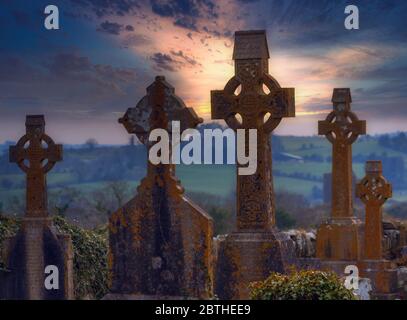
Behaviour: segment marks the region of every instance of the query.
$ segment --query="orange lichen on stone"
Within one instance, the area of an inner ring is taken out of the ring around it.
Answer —
[[[216,294],[223,299],[240,299],[249,298],[249,286],[251,282],[264,280],[272,271],[283,272],[294,254],[294,249],[289,238],[279,234],[275,229],[275,212],[270,135],[279,124],[283,118],[295,116],[294,88],[282,88],[276,80],[268,74],[268,64],[269,54],[265,31],[241,31],[235,33],[235,43],[233,57],[235,64],[235,75],[228,82],[223,91],[211,91],[212,119],[223,119],[232,130],[245,129],[257,129],[257,171],[252,175],[237,175],[237,209],[236,230],[219,242],[219,246],[216,270]],[[249,139],[246,133],[245,145],[248,149]],[[267,90],[262,89],[267,86]],[[240,86],[241,90],[237,92]]]
[[[382,245],[383,232],[382,227],[382,207],[387,200],[392,197],[392,187],[382,175],[382,165],[381,161],[368,161],[366,164],[366,176],[357,184],[356,194],[366,206],[365,223],[365,240],[363,258],[358,264],[362,276],[370,278],[373,281],[374,295],[379,298],[385,298],[392,299],[397,296],[397,272],[393,263],[384,259]]]
[[[333,104],[333,110],[324,121],[319,121],[319,134],[325,136],[333,146],[332,155],[332,206],[330,219],[325,223],[320,226],[317,235],[317,257],[322,260],[339,261],[358,261],[360,253],[360,233],[361,225],[359,220],[354,216],[352,200],[352,145],[360,134],[365,134],[366,130],[366,122],[359,120],[355,114],[351,111],[351,96],[350,89],[346,88],[334,89],[332,100]]]
[[[46,174],[52,169],[57,162],[62,160],[62,145],[57,145],[45,132],[45,120],[43,115],[28,115],[26,119],[26,134],[19,140],[15,146],[11,146],[9,154],[11,162],[15,162],[26,175],[26,211],[22,221],[22,225],[18,233],[10,242],[10,246],[7,250],[8,254],[7,267],[11,269],[13,274],[10,278],[11,286],[10,299],[73,299],[73,249],[71,239],[69,235],[59,233],[53,225],[52,219],[48,216]],[[58,289],[46,290],[44,283],[46,275],[44,271],[47,265],[54,265],[58,267],[61,281]]]
[[[175,176],[175,164],[154,164],[147,162],[147,175],[141,182],[137,189],[137,195],[114,214],[110,220],[110,245],[112,256],[112,265],[110,295],[116,298],[120,295],[136,299],[199,298],[209,298],[213,295],[212,286],[213,279],[212,252],[213,221],[206,213],[183,195],[184,190]],[[166,82],[164,77],[156,77],[155,82],[147,88],[147,95],[133,108],[129,109],[120,121],[130,133],[136,134],[149,150],[153,144],[147,138],[152,129],[167,129],[171,135],[171,121],[179,120],[182,130],[197,126],[202,120],[175,95],[174,89]],[[118,219],[127,223],[120,223],[120,228],[114,227]]]

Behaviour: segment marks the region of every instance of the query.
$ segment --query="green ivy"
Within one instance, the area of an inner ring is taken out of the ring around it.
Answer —
[[[4,252],[3,243],[6,238],[14,236],[18,230],[20,225],[19,220],[13,217],[8,217],[0,214],[0,268],[5,268],[5,261],[3,261],[4,256]]]
[[[60,216],[53,216],[54,222],[59,231],[70,235],[72,239],[74,252],[74,279],[75,295],[76,299],[93,298],[100,299],[108,292],[108,272],[107,261],[108,239],[107,227],[91,230],[86,230],[71,224]],[[13,217],[8,217],[0,215],[0,268],[6,266],[1,260],[2,245],[5,238],[11,236],[15,235],[19,227],[20,220]]]
[[[250,286],[251,294],[251,299],[256,300],[354,300],[356,299],[351,290],[347,290],[336,274],[332,272],[314,271],[292,271],[289,275],[284,275],[277,273],[273,273],[264,281],[252,283]]]
[[[108,268],[107,264],[108,234],[106,227],[92,230],[86,230],[69,223],[61,216],[54,216],[54,223],[60,231],[71,236],[74,250],[74,279],[75,295],[76,299],[91,298],[101,299],[107,293],[108,289]]]

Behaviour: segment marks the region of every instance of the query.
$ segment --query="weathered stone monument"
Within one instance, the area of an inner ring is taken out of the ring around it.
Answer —
[[[382,175],[382,165],[381,161],[368,161],[366,164],[366,176],[357,184],[356,195],[366,206],[364,241],[364,248],[361,261],[358,264],[361,276],[372,280],[374,297],[382,299],[384,298],[391,299],[397,297],[397,271],[391,262],[383,259],[383,248],[382,244],[383,238],[382,215],[382,207],[387,200],[392,197],[392,187]]]
[[[70,236],[57,232],[47,211],[47,192],[46,175],[58,161],[62,161],[62,146],[56,144],[45,132],[45,121],[43,115],[35,115],[26,117],[26,134],[18,141],[17,146],[10,146],[10,161],[16,163],[25,172],[27,180],[26,193],[26,213],[22,220],[22,226],[18,233],[10,242],[10,246],[8,250],[7,267],[11,272],[9,279],[13,284],[8,287],[13,289],[10,295],[9,299],[73,299],[73,270],[72,266],[73,252]],[[47,275],[46,266],[57,266],[58,281],[58,289],[46,289],[45,282]]]
[[[113,214],[109,222],[110,242],[109,262],[111,283],[110,292],[105,299],[160,299],[209,298],[212,294],[213,278],[212,253],[213,221],[205,212],[189,200],[184,194],[184,190],[175,176],[175,164],[154,164],[148,161],[147,175],[138,187],[138,194],[123,207]],[[131,134],[136,134],[149,150],[157,143],[148,140],[148,136],[153,129],[165,129],[172,135],[171,121],[180,121],[180,131],[195,127],[202,121],[191,108],[187,108],[180,98],[175,95],[173,87],[165,81],[165,77],[156,77],[154,83],[147,88],[147,95],[133,108],[128,109],[124,117],[119,120]]]
[[[351,111],[351,96],[350,89],[346,88],[340,89],[334,89],[332,101],[333,103],[333,110],[324,121],[319,121],[319,134],[326,136],[333,146],[332,157],[332,207],[331,216],[329,220],[321,225],[317,234],[317,250],[316,254],[318,258],[324,261],[333,261],[331,267],[337,271],[343,272],[341,261],[345,265],[349,264],[349,261],[356,261],[359,259],[360,247],[360,232],[361,222],[354,216],[352,198],[352,145],[360,134],[365,134],[366,130],[366,122],[359,120],[357,116]]]
[[[275,230],[274,194],[273,189],[270,135],[284,117],[295,117],[294,88],[281,88],[277,81],[268,74],[268,65],[269,53],[265,31],[242,31],[235,33],[235,41],[233,57],[235,64],[235,76],[231,78],[222,91],[211,91],[212,119],[224,119],[232,130],[245,129],[257,129],[257,169],[254,175],[237,175],[237,223],[236,230],[220,242],[216,275],[216,294],[223,299],[236,299],[249,298],[249,284],[254,281],[264,280],[272,271],[284,272],[294,251],[288,238]],[[249,139],[246,131],[245,146],[246,152],[249,144]],[[241,87],[240,93],[236,90]]]
[[[325,173],[323,176],[323,200],[324,204],[329,205],[331,205],[332,199],[332,173]],[[352,172],[352,189],[353,191],[355,187],[357,182],[357,178],[354,172]],[[352,201],[356,201],[355,195],[356,194],[352,193]]]

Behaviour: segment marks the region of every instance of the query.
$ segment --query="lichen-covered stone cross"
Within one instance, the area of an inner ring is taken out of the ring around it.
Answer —
[[[333,103],[333,111],[327,116],[326,120],[319,121],[319,134],[324,135],[333,144],[332,159],[332,218],[344,219],[353,217],[352,204],[352,145],[360,134],[366,134],[366,122],[359,119],[351,110],[351,96],[350,89],[346,88],[339,88],[334,89],[332,101]]]
[[[366,161],[366,175],[358,184],[356,190],[356,194],[366,206],[365,229],[365,254],[364,258],[367,260],[382,260],[382,206],[388,199],[392,197],[392,187],[382,175],[382,165],[381,161]]]
[[[269,136],[278,125],[284,117],[295,117],[294,88],[281,88],[277,81],[268,74],[268,64],[269,54],[265,31],[243,31],[235,33],[235,43],[233,57],[235,64],[235,76],[230,79],[223,91],[211,91],[212,119],[223,119],[233,130],[242,129],[257,129],[257,173],[249,176],[237,175],[237,230],[264,230],[269,229],[275,224],[271,159],[271,149]],[[245,149],[247,150],[249,143],[248,134],[246,133]]]
[[[44,217],[48,216],[47,207],[47,196],[46,175],[53,167],[57,162],[62,160],[62,145],[56,144],[49,136],[45,134],[45,121],[43,115],[28,115],[26,118],[26,133],[18,142],[15,146],[10,146],[9,152],[10,162],[17,163],[20,168],[26,173],[27,180],[26,191],[26,217]]]

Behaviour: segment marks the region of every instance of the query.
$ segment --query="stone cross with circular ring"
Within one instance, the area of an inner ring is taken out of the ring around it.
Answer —
[[[56,144],[49,136],[45,134],[45,121],[43,115],[28,115],[26,118],[26,134],[19,140],[15,146],[10,146],[9,151],[10,162],[17,163],[20,168],[26,173],[27,182],[26,187],[26,217],[48,217],[47,206],[47,194],[46,175],[54,166],[57,162],[62,160],[62,145]]]
[[[351,110],[351,94],[349,88],[335,88],[333,94],[333,111],[327,116],[326,120],[319,121],[318,126],[319,135],[325,135],[333,146],[332,155],[332,209],[331,218],[344,219],[353,218],[352,191],[352,145],[356,140],[358,136],[366,133],[366,121],[360,120]]]
[[[245,129],[257,129],[257,172],[252,175],[237,175],[237,230],[269,230],[275,223],[273,182],[272,177],[272,169],[270,135],[284,117],[295,117],[295,94],[294,88],[282,88],[276,80],[268,74],[268,64],[269,54],[265,30],[259,31],[241,31],[235,33],[235,43],[233,57],[235,64],[235,75],[228,82],[223,90],[211,91],[211,97],[212,119],[223,119],[232,130]],[[245,149],[247,154],[249,142],[248,134],[245,133]]]

